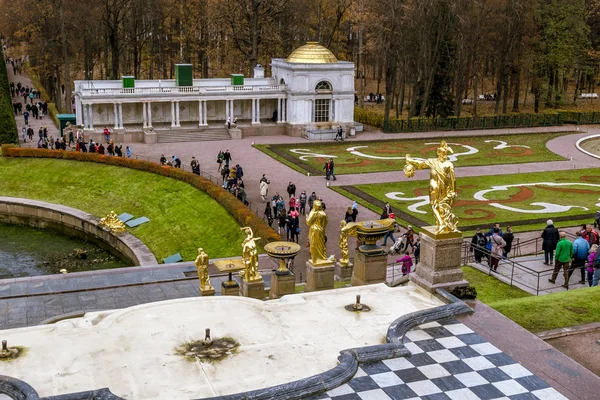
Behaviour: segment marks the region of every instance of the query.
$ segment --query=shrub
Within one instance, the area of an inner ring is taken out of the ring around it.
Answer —
[[[179,169],[152,162],[121,157],[102,155],[95,153],[85,153],[70,151],[29,148],[22,148],[4,144],[2,148],[2,156],[12,157],[50,158],[99,163],[145,171],[185,182],[206,193],[218,202],[243,226],[251,227],[256,236],[260,237],[267,242],[280,240],[279,235],[262,219],[255,214],[232,194],[204,177]]]
[[[354,112],[354,117],[355,121],[368,125],[375,127],[382,128],[384,127],[383,115],[372,109],[366,108],[355,107]]]
[[[12,99],[10,93],[6,64],[4,61],[4,55],[2,50],[0,48],[0,127],[0,144],[5,143],[18,143],[18,135],[16,123],[12,106]]]
[[[415,132],[443,130],[495,129],[500,128],[532,127],[545,126],[561,126],[563,123],[562,117],[560,113],[542,113],[538,114],[527,113],[523,114],[482,116],[474,117],[423,118],[413,118],[405,120],[393,120],[385,121],[384,132]]]

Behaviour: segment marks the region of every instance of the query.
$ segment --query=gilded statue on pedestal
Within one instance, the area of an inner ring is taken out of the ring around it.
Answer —
[[[341,257],[339,261],[340,265],[344,266],[348,266],[349,262],[348,238],[348,229],[346,229],[347,225],[346,221],[342,220],[340,224],[340,231],[339,244],[341,252]]]
[[[115,212],[111,211],[106,217],[100,219],[99,226],[111,232],[116,233],[125,232],[125,224],[121,221],[119,219]]]
[[[322,204],[320,200],[314,200],[313,207],[307,218],[306,222],[309,227],[308,238],[312,264],[315,266],[321,264],[330,264],[332,261],[327,259],[326,250],[326,244],[325,231],[328,220],[326,213],[322,210]]]
[[[456,197],[455,184],[455,176],[453,163],[449,161],[447,155],[453,153],[452,149],[448,146],[446,142],[442,141],[437,151],[437,158],[432,158],[424,160],[416,160],[411,158],[410,154],[406,154],[406,163],[404,169],[405,175],[409,178],[413,177],[416,169],[430,168],[430,187],[429,191],[430,203],[437,227],[436,234],[445,234],[453,232],[459,232],[457,228],[458,219],[452,212],[452,206]]]
[[[209,259],[208,254],[204,252],[203,248],[198,248],[198,255],[195,260],[195,265],[197,269],[198,275],[200,282],[200,291],[209,291],[214,290],[210,282],[209,277],[209,273],[208,269],[209,263]]]
[[[242,259],[244,266],[243,276],[246,282],[258,282],[262,281],[262,277],[258,271],[258,252],[256,244],[257,240],[262,239],[259,237],[253,237],[253,230],[249,227],[242,227],[241,229],[247,234],[242,244]]]

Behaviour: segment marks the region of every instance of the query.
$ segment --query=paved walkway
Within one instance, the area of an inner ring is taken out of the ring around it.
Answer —
[[[48,131],[48,137],[52,136],[56,138],[58,134],[58,130],[49,115],[36,119],[31,116],[29,119],[29,126],[33,128],[34,132],[33,145],[37,146],[37,142],[39,138],[38,131],[40,127],[46,127]],[[13,69],[8,63],[7,68],[9,82],[14,82],[15,86],[19,82],[24,86],[35,87],[27,74],[20,74],[14,75]],[[25,126],[23,114],[15,115],[15,116],[19,138],[19,143],[23,143],[22,128]],[[12,100],[13,103],[19,102],[23,103],[23,113],[25,110],[25,105],[21,96],[17,97],[13,97]]]

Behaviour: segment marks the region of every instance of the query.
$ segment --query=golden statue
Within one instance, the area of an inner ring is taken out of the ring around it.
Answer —
[[[200,282],[200,291],[209,291],[214,290],[210,282],[208,269],[209,263],[209,259],[208,255],[204,252],[203,248],[198,248],[198,255],[195,260],[195,265],[197,269],[198,275]]]
[[[262,239],[259,237],[253,237],[253,230],[249,227],[242,227],[241,229],[247,234],[242,244],[242,260],[244,264],[244,270],[241,274],[247,282],[258,282],[262,281],[262,277],[258,271],[258,252],[256,244],[257,240]]]
[[[321,264],[331,264],[331,262],[336,260],[328,260],[326,253],[326,246],[325,231],[328,220],[326,213],[322,209],[322,204],[320,200],[315,200],[311,211],[307,217],[306,222],[309,227],[308,237],[312,264],[315,266]]]
[[[347,225],[346,221],[342,220],[340,224],[340,231],[339,244],[341,252],[341,258],[339,261],[342,266],[348,266],[349,262],[348,238],[348,229],[346,229]]]
[[[111,211],[106,217],[100,219],[99,226],[111,232],[116,233],[125,232],[125,224],[121,221],[119,219],[115,212]]]
[[[411,158],[409,153],[406,156],[406,163],[404,167],[404,173],[409,178],[413,177],[416,169],[430,168],[430,187],[429,191],[430,203],[437,227],[436,234],[445,234],[453,232],[459,232],[456,227],[458,223],[458,219],[452,212],[452,206],[456,196],[454,167],[452,162],[448,160],[447,155],[454,152],[443,140],[437,150],[437,158],[432,158],[425,160],[416,160]]]

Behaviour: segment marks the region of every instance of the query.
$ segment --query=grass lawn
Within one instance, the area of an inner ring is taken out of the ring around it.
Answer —
[[[63,160],[41,159],[16,159],[0,157],[0,193],[4,196],[28,198],[67,205],[101,217],[113,210],[119,214],[126,211],[136,217],[147,216],[150,222],[128,230],[145,243],[159,261],[168,256],[179,252],[185,261],[195,259],[198,247],[202,247],[211,258],[241,255],[242,233],[237,222],[221,205],[206,194],[190,185],[173,179],[131,169],[98,164]]]
[[[572,326],[600,321],[600,287],[586,288],[539,296],[534,296],[527,293],[518,288],[511,286],[473,268],[467,266],[462,268],[466,280],[477,289],[477,299],[519,324],[531,332],[538,332],[553,329]]]
[[[334,157],[336,174],[345,174],[390,171],[401,171],[404,165],[404,156],[408,153],[415,157],[424,158],[435,157],[439,139],[419,139],[413,140],[357,141],[269,145],[255,145],[256,148],[299,172],[324,175],[323,166],[330,157]],[[456,157],[455,166],[467,166],[521,163],[540,161],[565,160],[564,158],[548,150],[546,146],[547,141],[560,136],[565,133],[539,133],[528,135],[511,135],[452,138],[448,139]],[[497,141],[506,142],[506,147]]]
[[[600,321],[600,287],[580,289],[540,296],[535,296],[510,300],[497,301],[488,305],[530,331],[535,332],[595,322]]]
[[[512,287],[497,279],[473,268],[468,266],[462,268],[464,275],[464,279],[477,289],[477,299],[482,302],[490,305],[496,302],[521,298],[531,297],[532,295],[516,287]]]
[[[564,217],[568,226],[573,226],[575,222],[591,222],[596,208],[595,204],[600,196],[600,169],[586,169],[549,172],[457,178],[458,196],[452,209],[460,220],[459,230],[470,231],[477,226],[488,226],[495,221],[500,221],[503,225],[544,227],[546,218],[554,218],[558,225],[566,225],[555,219]],[[403,182],[359,185],[355,186],[361,192],[352,194],[343,188],[334,188],[338,192],[355,199],[361,195],[372,196],[371,207],[378,213],[386,200],[397,211],[396,215],[402,218],[412,217],[432,226],[435,222],[428,202],[429,180],[410,180]],[[546,185],[540,183],[551,183]]]

